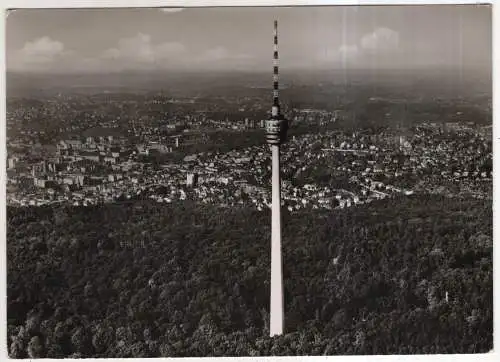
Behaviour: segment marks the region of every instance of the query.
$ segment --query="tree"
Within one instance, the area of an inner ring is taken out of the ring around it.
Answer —
[[[86,330],[82,327],[77,327],[71,336],[71,342],[73,347],[75,351],[82,354],[86,354],[89,353],[91,345],[89,336]]]
[[[104,353],[109,346],[113,345],[114,341],[114,331],[112,327],[99,324],[97,327],[97,329],[92,338],[92,344],[95,349],[96,353]]]
[[[41,340],[39,336],[36,336],[32,337],[28,345],[27,353],[30,358],[40,358],[44,357],[43,352],[44,354],[44,348]]]
[[[21,341],[16,338],[11,342],[9,353],[10,358],[20,359],[25,357],[24,348],[24,347]]]

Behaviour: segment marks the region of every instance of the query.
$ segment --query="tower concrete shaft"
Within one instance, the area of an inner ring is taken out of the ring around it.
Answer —
[[[270,309],[270,336],[279,335],[283,334],[284,316],[284,306],[283,285],[282,262],[281,229],[281,216],[280,163],[280,145],[271,145],[272,155],[272,210],[271,241],[271,286]]]

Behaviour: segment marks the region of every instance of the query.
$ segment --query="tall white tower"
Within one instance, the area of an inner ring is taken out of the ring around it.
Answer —
[[[282,267],[281,228],[281,202],[280,179],[280,144],[285,141],[288,123],[281,114],[279,105],[278,68],[278,44],[277,21],[274,21],[274,45],[273,102],[271,119],[266,121],[266,136],[267,142],[270,146],[272,154],[272,213],[271,236],[271,280],[270,313],[270,336],[279,335],[283,334],[284,314],[283,280]]]

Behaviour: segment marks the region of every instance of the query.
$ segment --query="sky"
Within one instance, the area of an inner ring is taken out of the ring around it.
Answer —
[[[435,67],[445,67],[484,71],[492,68],[492,30],[491,7],[484,5],[425,5],[420,6],[344,6],[260,8],[187,8],[69,9],[20,9],[9,13],[6,22],[6,58],[8,71],[54,73],[108,72],[134,70],[192,71],[229,70],[268,71],[272,65],[273,19],[279,21],[279,48],[281,69],[409,69]]]

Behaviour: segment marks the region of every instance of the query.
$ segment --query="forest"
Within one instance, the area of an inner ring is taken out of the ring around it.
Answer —
[[[344,210],[323,211],[313,210],[283,215],[283,244],[285,299],[285,335],[268,337],[270,280],[270,211],[261,212],[245,207],[227,209],[187,202],[166,205],[140,200],[89,207],[49,207],[7,208],[7,278],[8,350],[11,358],[222,356],[485,353],[493,348],[492,201],[421,195],[403,199],[388,199]]]

